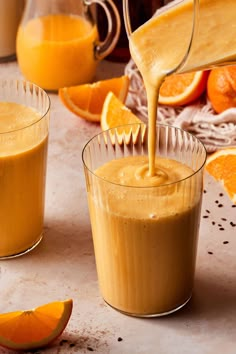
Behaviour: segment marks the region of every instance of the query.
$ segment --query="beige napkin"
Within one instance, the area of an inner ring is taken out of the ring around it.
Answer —
[[[192,133],[198,137],[204,144],[209,153],[216,151],[217,149],[229,146],[236,146],[236,108],[229,109],[220,114],[215,113],[207,97],[202,97],[193,104],[179,108],[174,108],[160,105],[158,109],[158,122],[169,124],[179,127]],[[125,73],[130,77],[130,87],[127,101],[129,106],[144,122],[147,122],[147,102],[146,93],[141,76],[136,66],[132,60],[130,60],[125,69]]]

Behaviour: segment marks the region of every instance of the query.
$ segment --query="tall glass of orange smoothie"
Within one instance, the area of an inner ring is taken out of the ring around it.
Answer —
[[[48,95],[40,88],[28,82],[15,80],[0,80],[0,259],[15,257],[30,251],[41,241],[43,232],[44,214],[45,186],[47,157],[47,150],[49,127],[49,113],[50,103]]]
[[[139,134],[127,144],[114,139],[115,129],[103,132],[90,140],[84,148],[82,156],[86,180],[88,200],[99,283],[101,293],[105,301],[114,308],[126,314],[143,317],[160,316],[174,312],[184,306],[191,297],[193,289],[203,183],[203,168],[206,157],[206,151],[201,142],[194,136],[184,131],[174,127],[157,124],[156,130],[157,138],[156,143],[155,174],[150,177],[148,165],[148,128],[144,134]],[[130,127],[135,131],[138,125]]]

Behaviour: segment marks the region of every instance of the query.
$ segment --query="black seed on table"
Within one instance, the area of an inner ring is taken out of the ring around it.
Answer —
[[[218,207],[223,207],[223,204],[218,204]]]
[[[207,192],[204,188],[203,193],[207,193]]]
[[[212,251],[208,251],[208,254],[213,255],[213,252]]]
[[[235,228],[236,224],[231,221],[230,224],[233,228],[234,226]]]
[[[219,194],[220,198],[221,197],[225,195],[222,193]]]
[[[226,230],[222,227],[220,227],[219,230],[224,231],[222,230]]]
[[[214,202],[217,204],[220,202],[217,200]]]
[[[232,206],[232,208],[235,208],[236,206],[234,203]]]
[[[222,227],[222,225],[220,224],[218,224],[218,227]]]
[[[207,213],[211,213],[210,212],[207,208],[206,211]]]
[[[212,225],[215,225],[215,221],[212,221]]]
[[[121,337],[118,337],[117,341],[119,342],[123,340]]]
[[[59,344],[61,346],[65,343],[69,342],[67,341],[69,340],[62,339]]]
[[[228,241],[223,241],[223,244],[228,244],[230,242]]]
[[[87,350],[89,351],[93,351],[95,350],[91,347],[87,347]]]
[[[227,219],[225,218],[221,218],[222,221],[227,221]]]
[[[203,218],[208,218],[209,216],[208,215],[204,215]]]

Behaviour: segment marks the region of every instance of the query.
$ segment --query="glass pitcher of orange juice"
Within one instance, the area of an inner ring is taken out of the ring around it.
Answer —
[[[223,1],[221,0],[185,0],[165,1],[166,5],[156,11],[155,16],[149,20],[142,26],[133,32],[129,13],[129,0],[123,0],[124,21],[129,39],[130,50],[132,56],[143,76],[148,76],[150,80],[155,81],[157,74],[163,76],[176,72],[183,72],[207,69],[216,66],[232,64],[236,64],[236,28],[235,23],[236,1],[232,0]]]
[[[62,87],[86,83],[92,81],[95,74],[98,63],[112,51],[116,44],[119,36],[120,28],[120,18],[116,7],[111,0],[42,0],[38,1],[32,0],[27,0],[22,20],[18,29],[16,45],[17,45],[17,58],[19,66],[26,79],[36,84],[45,89],[54,91]],[[108,23],[108,30],[106,38],[103,42],[99,42],[99,35],[93,10],[93,3],[98,3],[103,7],[104,13],[104,21]]]

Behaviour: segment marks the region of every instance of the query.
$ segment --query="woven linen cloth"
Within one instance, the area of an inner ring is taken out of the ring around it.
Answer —
[[[185,107],[180,107],[176,108],[159,105],[157,115],[157,121],[161,123],[169,124],[183,129],[193,134],[203,142],[206,148],[207,152],[211,153],[221,148],[232,146],[236,146],[236,108],[233,108],[226,110],[220,114],[215,113],[207,97],[203,95],[199,100]],[[130,85],[127,102],[132,111],[138,115],[143,122],[147,123],[148,118],[146,93],[142,78],[132,58],[127,64],[125,68],[125,74],[129,76],[130,80]]]

